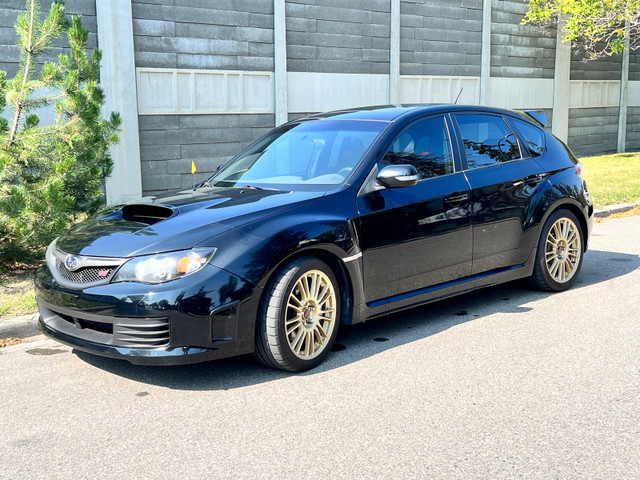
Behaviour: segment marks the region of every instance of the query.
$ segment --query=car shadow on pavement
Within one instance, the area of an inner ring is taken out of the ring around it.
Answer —
[[[497,313],[515,314],[532,310],[527,304],[554,294],[530,289],[525,279],[492,287],[379,318],[353,326],[341,326],[332,352],[320,366],[310,371],[298,374],[274,370],[261,365],[249,355],[191,365],[155,367],[130,365],[127,361],[100,357],[74,350],[78,358],[95,367],[138,382],[181,390],[228,390],[282,379],[295,375],[302,376],[315,375],[374,356],[386,350],[429,337],[455,326]],[[581,273],[572,289],[579,289],[630,273],[640,267],[640,257],[636,255],[590,250],[585,257]]]

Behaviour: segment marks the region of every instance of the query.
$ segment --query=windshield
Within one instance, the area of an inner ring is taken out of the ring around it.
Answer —
[[[344,183],[378,136],[388,126],[387,122],[344,120],[316,120],[285,125],[267,134],[233,159],[209,179],[208,185],[221,187],[246,186],[262,188],[275,188],[287,190],[327,190]]]

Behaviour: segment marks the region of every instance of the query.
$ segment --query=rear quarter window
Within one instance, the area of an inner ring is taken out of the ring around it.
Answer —
[[[526,146],[527,149],[532,157],[537,157],[543,154],[546,150],[546,144],[544,132],[537,127],[525,121],[513,118],[509,118],[509,120]]]

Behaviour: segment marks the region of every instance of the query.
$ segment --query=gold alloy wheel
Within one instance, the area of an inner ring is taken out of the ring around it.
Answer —
[[[549,274],[553,280],[559,283],[565,283],[571,279],[577,271],[580,261],[582,250],[579,230],[575,223],[569,219],[564,217],[557,220],[550,229],[546,240],[545,259],[546,266]]]
[[[289,296],[286,307],[285,325],[286,337],[292,352],[300,359],[308,360],[317,356],[324,350],[332,335],[335,325],[337,298],[332,282],[326,274],[319,270],[310,270],[298,279]]]

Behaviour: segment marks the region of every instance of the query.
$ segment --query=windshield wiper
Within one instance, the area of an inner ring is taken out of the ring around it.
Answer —
[[[273,188],[269,188],[261,187],[253,185],[245,185],[236,188],[244,189],[248,189],[264,191],[279,191],[279,189]]]

